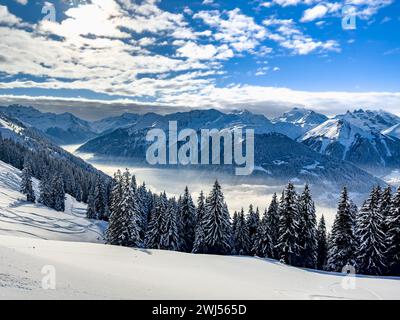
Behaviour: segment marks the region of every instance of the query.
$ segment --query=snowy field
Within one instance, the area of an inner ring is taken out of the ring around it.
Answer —
[[[66,213],[60,213],[37,204],[28,204],[23,199],[23,195],[19,191],[19,170],[0,162],[0,299],[400,299],[400,278],[356,277],[354,286],[350,285],[354,279],[338,274],[332,274],[290,267],[270,260],[249,257],[198,255],[156,250],[144,250],[111,246],[102,244],[102,235],[105,225],[87,220],[84,216],[85,206],[68,196]],[[42,281],[49,267],[55,270],[55,290],[45,290],[42,286]],[[39,181],[34,181],[36,190]]]
[[[356,277],[353,289],[346,285],[350,279],[344,276],[299,269],[280,264],[275,261],[248,257],[198,255],[156,250],[141,250],[97,244],[53,241],[0,236],[0,298],[71,299],[400,299],[400,279],[379,279],[371,277]],[[43,267],[49,265],[55,267],[56,290],[44,290],[41,286],[43,275],[41,271]]]
[[[13,235],[43,239],[88,242],[103,242],[102,235],[106,226],[104,222],[87,220],[85,216],[86,212],[86,205],[77,201],[69,195],[67,195],[65,212],[58,212],[39,204],[33,204],[25,201],[25,196],[19,192],[20,183],[21,179],[19,170],[5,163],[0,161],[0,235]],[[33,183],[37,199],[39,197],[38,186],[38,181],[34,179]]]

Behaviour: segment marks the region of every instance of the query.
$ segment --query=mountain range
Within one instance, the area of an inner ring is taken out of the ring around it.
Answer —
[[[295,179],[328,184],[333,182],[338,185],[352,183],[368,186],[379,181],[372,176],[400,167],[400,117],[381,110],[375,111],[359,109],[329,118],[323,114],[304,108],[295,108],[271,120],[263,115],[253,113],[246,110],[239,110],[226,113],[213,109],[195,110],[164,115],[153,113],[140,114],[128,113],[92,122],[83,120],[69,113],[58,114],[41,112],[31,107],[14,105],[6,107],[0,107],[0,111],[11,118],[15,118],[26,126],[34,127],[58,144],[82,144],[78,151],[91,153],[98,157],[129,158],[143,163],[148,142],[144,139],[149,128],[167,129],[170,121],[177,121],[178,129],[189,128],[196,130],[204,129],[243,128],[255,129],[255,176],[266,176],[270,179]]]

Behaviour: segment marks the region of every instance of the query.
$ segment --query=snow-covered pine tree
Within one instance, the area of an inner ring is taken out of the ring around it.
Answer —
[[[306,183],[303,193],[300,195],[299,200],[300,229],[299,233],[300,255],[297,265],[308,268],[316,268],[317,260],[317,227],[315,207],[314,201],[312,199],[311,193],[308,185]]]
[[[141,235],[142,239],[144,239],[148,224],[149,215],[151,210],[151,202],[152,196],[150,191],[148,192],[144,183],[142,185],[137,188],[136,196],[137,202],[139,206],[141,214]]]
[[[236,224],[235,226],[233,234],[233,243],[234,245],[233,252],[238,255],[248,255],[250,254],[251,244],[249,231],[248,226],[244,212],[243,207],[241,211],[237,216]]]
[[[106,234],[106,240],[108,244],[115,245],[120,245],[120,239],[122,219],[121,216],[120,204],[122,197],[122,175],[119,169],[114,175],[110,197],[110,215],[108,228]],[[90,205],[94,210],[94,195],[89,194],[88,201],[88,210]],[[89,214],[95,211],[91,210]]]
[[[385,256],[385,242],[384,240],[385,236],[382,229],[383,224],[382,223],[383,218],[380,211],[380,205],[379,203],[381,195],[381,190],[375,187],[361,209],[357,220],[356,235],[358,239],[357,261],[357,270],[359,273],[373,275],[382,275],[386,267]]]
[[[181,246],[182,244],[181,250],[185,252],[191,252],[193,248],[195,233],[195,225],[196,209],[193,203],[193,201],[187,186],[186,186],[184,194],[179,202],[180,225],[181,231],[180,229]]]
[[[278,246],[281,260],[282,260],[287,264],[291,265],[295,264],[299,256],[300,249],[299,240],[299,235],[300,219],[298,207],[298,197],[293,184],[290,182],[284,191],[283,198],[280,204],[279,211],[280,215],[279,228],[279,233]]]
[[[141,216],[139,210],[139,208],[134,195],[134,191],[132,188],[132,179],[130,173],[128,169],[122,174],[122,198],[120,204],[120,208],[122,216],[124,229],[122,235],[122,245],[134,247],[142,247],[143,243],[140,234],[140,230]]]
[[[177,204],[175,198],[168,200],[168,205],[162,221],[161,231],[162,231],[160,238],[160,249],[170,250],[175,251],[180,251],[180,239],[179,232],[178,217]]]
[[[93,196],[94,196],[95,211],[99,220],[105,220],[105,207],[107,204],[106,194],[105,190],[105,186],[103,185],[103,181],[101,180],[99,176],[96,179],[95,183],[94,192]]]
[[[121,185],[121,194],[119,203],[113,203],[113,210],[110,217],[109,226],[107,233],[107,241],[109,244],[116,245],[134,247],[141,247],[143,243],[140,234],[140,224],[139,226],[140,215],[131,187],[131,176],[128,169],[122,175],[120,183]],[[112,191],[119,191],[117,187]]]
[[[28,202],[32,202],[34,203],[36,199],[32,184],[32,171],[30,163],[27,161],[24,162],[24,167],[22,171],[22,173],[20,191],[25,195]]]
[[[89,192],[87,203],[86,217],[89,219],[97,219],[97,215],[96,208],[95,199],[94,188],[91,188]]]
[[[79,202],[83,201],[82,200],[82,188],[80,184],[78,183],[76,183],[75,188],[75,199]]]
[[[239,215],[237,211],[234,211],[234,213],[232,219],[232,234],[234,235],[236,231],[238,223],[238,219]]]
[[[65,211],[65,196],[64,183],[61,174],[57,174],[53,177],[52,182],[52,191],[53,203],[54,203],[53,207],[56,211],[60,211],[61,212]]]
[[[204,241],[205,237],[204,228],[204,221],[206,209],[205,204],[205,199],[203,191],[201,191],[197,202],[196,215],[195,239],[192,252],[195,253],[200,253],[204,252]]]
[[[255,239],[260,222],[260,217],[258,209],[255,212],[252,204],[251,206],[250,204],[248,214],[246,218],[246,222],[248,230],[249,236],[249,242],[250,249],[251,251],[254,245]],[[250,252],[248,253],[254,254],[254,252]]]
[[[274,254],[274,247],[271,235],[271,226],[269,218],[269,214],[270,214],[269,210],[265,210],[264,214],[260,222],[253,247],[254,254],[260,257],[264,257],[273,258]],[[275,196],[275,202],[276,200],[276,194]]]
[[[273,255],[271,257],[278,259],[280,258],[278,254],[278,251],[276,247],[278,243],[279,235],[279,206],[276,193],[274,193],[270,204],[266,213],[265,222],[269,231],[267,232],[270,236],[272,244],[273,251]]]
[[[131,189],[135,194],[137,191],[137,184],[135,175],[132,175],[131,182]]]
[[[338,209],[330,236],[329,241],[329,245],[327,265],[327,270],[341,272],[344,266],[348,264],[355,267],[356,244],[353,223],[353,219],[349,196],[348,195],[347,188],[344,188],[341,194],[338,206]]]
[[[114,177],[112,183],[110,198],[110,209],[111,215],[118,210],[118,207],[121,200],[122,194],[122,175],[120,170],[116,170],[118,171],[114,174]]]
[[[150,219],[146,233],[145,240],[145,247],[152,249],[161,249],[161,241],[162,227],[164,224],[165,213],[167,209],[168,201],[165,192],[159,195],[154,197],[154,205],[152,210],[150,214]]]
[[[39,199],[39,203],[40,203],[48,207],[53,208],[54,204],[54,202],[51,183],[51,177],[50,172],[46,171],[41,178],[39,185],[40,193]]]
[[[381,194],[381,196],[379,204],[379,210],[382,217],[383,218],[382,223],[382,229],[384,234],[387,235],[388,227],[388,219],[391,214],[392,210],[392,188],[391,186],[387,186],[383,191]],[[386,250],[388,245],[388,244],[385,240]]]
[[[388,245],[388,251],[387,253],[389,272],[390,275],[400,276],[400,187],[399,187],[393,198],[392,204],[392,208],[390,214],[387,219],[387,225],[388,229],[387,233]]]
[[[221,255],[231,254],[232,250],[232,231],[229,212],[227,206],[224,202],[224,198],[220,184],[216,180],[206,202],[205,221],[204,225],[205,237],[205,253],[214,254],[223,254]]]
[[[322,215],[319,222],[318,226],[317,235],[317,269],[320,270],[324,270],[325,268],[327,257],[328,248],[327,239],[325,220],[324,216]]]

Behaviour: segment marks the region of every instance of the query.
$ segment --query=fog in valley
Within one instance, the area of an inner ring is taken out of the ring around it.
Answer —
[[[195,202],[202,189],[207,196],[216,178],[220,183],[231,214],[235,211],[239,211],[243,207],[246,212],[250,204],[260,209],[260,214],[262,214],[271,201],[273,193],[276,192],[279,197],[285,185],[250,184],[240,182],[238,177],[233,176],[219,172],[211,171],[204,171],[184,169],[158,168],[138,166],[128,162],[114,162],[94,158],[91,154],[84,154],[75,152],[81,145],[62,146],[67,151],[71,152],[87,161],[98,169],[111,176],[119,169],[124,170],[127,168],[135,175],[138,183],[143,183],[154,192],[158,193],[166,191],[168,196],[172,196],[179,197],[183,192],[186,185],[191,193]],[[332,226],[336,211],[335,204],[338,195],[328,194],[320,194],[314,193],[318,217],[324,214],[328,229]],[[303,185],[295,185],[298,192],[302,191]],[[328,205],[325,203],[327,198],[331,199]]]

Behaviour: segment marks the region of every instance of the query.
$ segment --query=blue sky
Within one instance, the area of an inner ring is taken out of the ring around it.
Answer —
[[[72,103],[96,102],[100,104],[129,106],[140,104],[175,107],[189,107],[246,108],[267,114],[275,114],[294,105],[300,105],[327,112],[338,112],[353,107],[382,108],[397,113],[400,105],[400,3],[392,0],[269,0],[237,1],[215,0],[186,1],[170,0],[97,0],[87,1],[0,0],[0,103],[16,102],[50,104],[57,102],[58,111],[62,112],[62,101]],[[351,6],[354,13],[356,25],[354,29],[346,30],[342,27],[344,5]],[[43,19],[53,8],[57,20]]]

